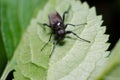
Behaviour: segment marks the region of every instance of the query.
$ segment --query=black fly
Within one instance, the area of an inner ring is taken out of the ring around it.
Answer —
[[[76,37],[85,41],[89,43],[90,43],[90,41],[80,38],[77,34],[72,31],[66,31],[66,29],[68,25],[75,26],[84,25],[82,24],[77,25],[71,24],[64,24],[65,19],[65,15],[69,12],[70,8],[70,6],[67,11],[65,11],[62,18],[61,17],[58,12],[54,12],[52,13],[48,16],[49,18],[49,25],[45,23],[41,25],[48,26],[50,28],[51,28],[52,31],[49,38],[48,42],[42,47],[41,52],[50,41],[53,34],[54,34],[53,48],[51,53],[49,57],[51,57],[52,54],[55,48],[57,42],[63,40],[64,39],[66,34],[70,34],[71,33],[76,36]]]

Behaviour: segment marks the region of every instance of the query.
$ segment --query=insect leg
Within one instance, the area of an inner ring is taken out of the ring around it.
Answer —
[[[91,42],[89,41],[79,37],[77,34],[72,31],[66,31],[66,34],[70,34],[71,33],[77,37],[78,38],[89,43]]]
[[[46,27],[51,27],[51,26],[45,23],[38,23],[39,25],[48,26]]]
[[[51,32],[48,42],[42,47],[41,52],[43,50],[50,41],[52,36],[52,34]]]
[[[54,51],[57,41],[55,39],[53,42],[53,47],[51,53],[49,57],[51,57]]]
[[[68,9],[68,10],[64,12],[63,17],[63,23],[65,19],[65,15],[68,14],[71,7],[70,5]]]
[[[46,26],[51,27],[51,26],[45,23],[42,25]]]
[[[82,25],[86,25],[88,23],[84,23],[82,24],[76,24],[78,25],[71,24],[67,24],[66,23],[65,28],[69,25],[73,26],[73,27]]]

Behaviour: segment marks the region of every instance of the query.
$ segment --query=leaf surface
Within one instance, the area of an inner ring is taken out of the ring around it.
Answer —
[[[30,21],[35,13],[35,10],[40,9],[42,9],[47,0],[41,1],[43,0],[2,0],[1,7],[2,7],[1,10],[2,13],[0,14],[2,15],[1,18],[1,31],[5,47],[7,53],[7,57],[9,61],[13,55],[13,54],[16,49],[18,45],[22,35],[30,23]],[[43,5],[40,5],[41,4]]]
[[[45,5],[44,9],[39,11],[37,17],[31,20],[31,22],[23,36],[17,49],[15,52],[19,57],[15,60],[17,60],[17,65],[15,69],[16,71],[14,74],[15,79],[13,80],[81,80],[94,80],[104,66],[105,66],[107,60],[106,56],[110,53],[106,51],[109,46],[107,42],[109,36],[104,34],[106,29],[104,25],[101,28],[102,21],[102,17],[100,16],[96,16],[95,8],[94,7],[90,9],[89,8],[87,3],[83,3],[83,5],[80,1],[70,0],[72,1],[66,0],[63,1],[59,0],[49,0],[47,4]],[[71,5],[71,8],[67,18],[66,19],[65,23],[79,24],[86,23],[88,24],[74,27],[70,26],[67,27],[67,30],[74,30],[74,32],[78,34],[81,38],[91,41],[91,43],[88,43],[84,41],[77,39],[74,35],[70,34],[71,39],[65,38],[65,44],[61,45],[57,45],[53,54],[51,58],[49,58],[52,48],[52,41],[45,47],[43,51],[41,51],[41,49],[48,40],[50,35],[49,36],[50,29],[47,27],[37,24],[40,23],[48,23],[48,14],[55,10],[61,14],[59,15],[63,15],[64,11],[68,10],[69,5]]]
[[[102,79],[107,80],[120,80],[120,59],[119,61],[120,55],[120,40],[119,40],[116,45],[112,51],[110,56],[106,65],[103,69],[103,72],[102,70],[100,75],[99,75],[97,79],[100,80],[104,80]]]

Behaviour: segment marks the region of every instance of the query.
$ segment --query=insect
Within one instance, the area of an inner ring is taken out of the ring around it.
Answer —
[[[56,44],[60,41],[64,40],[64,39],[66,35],[71,33],[72,34],[78,38],[89,43],[91,42],[89,41],[79,37],[77,34],[72,31],[66,31],[66,29],[68,25],[75,26],[84,25],[82,24],[77,25],[71,24],[64,24],[65,20],[65,15],[68,14],[69,10],[70,10],[71,6],[69,6],[68,10],[64,12],[62,18],[58,12],[54,12],[50,14],[49,13],[48,19],[49,17],[49,24],[44,23],[44,24],[41,25],[48,26],[50,28],[51,28],[52,31],[49,38],[48,42],[42,47],[41,52],[50,41],[53,34],[54,35],[53,46],[53,48],[49,57],[51,57],[52,54],[55,48]],[[86,24],[85,22],[84,24]]]

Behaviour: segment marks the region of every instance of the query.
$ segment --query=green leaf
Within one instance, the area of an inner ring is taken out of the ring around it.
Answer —
[[[0,66],[3,71],[2,66],[3,66],[2,64],[3,62],[5,66],[5,60],[4,60],[5,59],[7,60],[9,60],[6,62],[8,62],[5,70],[3,74],[2,79],[3,77],[5,78],[10,71],[10,70],[14,69],[14,67],[16,64],[16,60],[17,56],[13,57],[13,53],[14,53],[21,39],[21,37],[24,32],[30,23],[30,20],[34,17],[35,17],[36,14],[38,10],[42,9],[47,1],[47,0],[19,0],[1,0],[1,6],[0,4],[1,11],[1,13],[0,17],[1,15],[0,23],[1,21],[0,30],[0,35],[2,35],[2,39],[4,43],[1,43],[0,47],[1,51],[0,56],[1,57]],[[6,59],[6,55],[8,56],[7,57],[7,59]],[[5,51],[4,52],[4,49],[7,50]],[[12,56],[13,58],[11,61]],[[5,55],[5,52],[7,53]],[[2,60],[3,57],[4,59],[3,58]]]
[[[47,4],[45,5],[44,9],[39,11],[37,17],[32,19],[30,24],[27,29],[22,38],[19,45],[16,50],[14,54],[13,58],[11,62],[16,62],[14,77],[14,80],[81,80],[94,80],[106,63],[107,60],[106,57],[109,53],[110,52],[106,51],[109,46],[109,44],[105,42],[107,41],[109,36],[104,34],[106,29],[105,26],[101,27],[102,22],[101,20],[102,16],[96,16],[95,8],[94,7],[90,9],[89,8],[87,3],[83,3],[83,5],[80,1],[70,0],[72,1],[66,0],[63,1],[59,0],[49,0]],[[83,25],[74,27],[70,26],[67,27],[67,30],[72,30],[76,33],[82,38],[91,41],[91,43],[88,43],[84,41],[77,39],[75,36],[71,35],[73,34],[67,35],[71,37],[71,39],[65,38],[65,44],[63,45],[56,45],[55,51],[54,52],[50,59],[49,56],[51,54],[52,46],[52,42],[51,42],[45,47],[43,51],[41,51],[41,49],[45,44],[48,40],[50,35],[49,36],[50,29],[41,25],[37,24],[40,23],[48,23],[48,14],[55,10],[61,14],[59,15],[63,15],[64,11],[68,9],[69,5],[71,5],[71,8],[67,18],[66,19],[66,23],[78,24],[87,23],[87,25]]]
[[[120,40],[119,40],[115,47],[112,51],[110,56],[108,62],[104,68],[101,74],[99,75],[98,80],[120,80],[120,59],[119,61],[120,55]]]
[[[0,33],[0,78],[1,76],[7,62],[7,58],[5,53],[6,53],[4,48],[3,45],[4,47],[2,39],[1,32]]]
[[[42,1],[44,0],[2,0],[1,3],[2,1],[1,5],[2,9],[1,13],[2,11],[2,17],[1,15],[2,19],[1,18],[2,22],[1,30],[4,43],[7,54],[8,59],[10,60],[15,50],[18,45],[20,40],[23,33],[26,29],[28,25],[30,22],[31,18],[32,18],[35,11],[35,10],[40,9],[44,8],[43,7],[43,6],[47,0]]]

